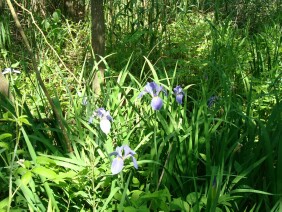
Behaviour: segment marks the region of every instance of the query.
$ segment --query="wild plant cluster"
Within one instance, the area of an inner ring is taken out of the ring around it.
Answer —
[[[94,60],[90,43],[90,23],[88,19],[77,22],[65,18],[60,10],[56,10],[49,16],[31,16],[24,10],[21,15],[28,21],[24,22],[27,36],[37,53],[40,73],[60,118],[55,117],[44,92],[36,79],[30,61],[15,29],[9,24],[12,20],[7,12],[0,23],[0,66],[3,75],[10,85],[9,90],[12,100],[0,94],[0,211],[203,211],[281,211],[282,185],[282,101],[282,62],[281,31],[278,0],[275,4],[263,5],[263,1],[258,1],[263,8],[257,13],[256,1],[234,2],[223,6],[218,3],[210,7],[211,1],[176,1],[157,3],[148,2],[148,10],[136,1],[106,1],[107,21],[107,56]],[[102,62],[105,68],[105,82],[102,86],[100,95],[95,94],[91,88],[92,77]],[[155,18],[145,15],[157,13]],[[66,133],[62,132],[61,124],[65,127]],[[71,150],[65,140],[69,139]],[[247,14],[253,15],[247,20]],[[245,27],[242,22],[248,23]]]

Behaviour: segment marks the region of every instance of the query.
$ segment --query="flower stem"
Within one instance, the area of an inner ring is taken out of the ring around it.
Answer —
[[[156,155],[153,155],[153,160],[158,161],[158,157],[157,142],[157,123],[158,125],[157,118],[157,112],[155,111],[154,132],[154,154]],[[158,168],[156,164],[154,164],[154,171],[155,185],[157,185],[158,181]]]

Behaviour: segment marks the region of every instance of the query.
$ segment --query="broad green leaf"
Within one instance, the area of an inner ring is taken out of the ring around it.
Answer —
[[[53,170],[40,166],[33,168],[32,171],[34,173],[45,177],[50,179],[54,179],[58,177],[58,176]]]
[[[132,190],[131,200],[134,201],[139,201],[137,200],[141,197],[139,196],[144,193],[143,191],[139,190],[134,190],[133,192]]]
[[[8,133],[4,133],[0,135],[0,140],[3,140],[7,138],[12,137],[12,134]]]
[[[135,186],[138,186],[140,183],[140,181],[135,177],[133,177],[132,182]]]
[[[88,198],[89,197],[87,193],[81,190],[82,191],[75,192],[74,195],[76,197],[81,196],[79,197]]]
[[[197,201],[197,197],[199,200],[199,193],[193,192],[191,193],[189,193],[186,198],[186,201],[191,205],[195,204],[198,200]]]
[[[59,172],[59,178],[63,178],[61,179],[68,178],[73,178],[78,174],[72,170],[71,170],[67,172]]]
[[[140,197],[142,199],[155,199],[153,198],[158,199],[163,199],[167,197],[168,199],[169,195],[168,197],[169,194],[164,190],[159,190],[161,191],[157,191],[153,193],[146,194]]]
[[[27,171],[21,178],[21,180],[24,185],[27,185],[31,179],[32,177],[32,172],[31,171]]]
[[[50,164],[56,164],[55,161],[47,157],[41,156],[37,156],[36,160],[37,164],[43,165]]]
[[[185,201],[183,201],[180,197],[178,198],[172,200],[174,201],[172,201],[170,206],[170,210],[174,211],[177,210],[186,211],[190,211],[190,207],[188,203]]]
[[[27,125],[31,126],[30,122],[27,120],[27,115],[26,117],[25,115],[20,117],[19,116],[18,121],[20,125],[23,123]]]
[[[22,175],[24,175],[27,171],[27,169],[23,167],[19,167],[18,169],[17,167],[16,173]]]
[[[32,165],[32,163],[30,161],[26,160],[23,162],[23,164],[26,169],[30,169]]]
[[[0,148],[9,149],[9,145],[8,144],[4,142],[0,142]]]
[[[0,209],[6,209],[7,206],[9,201],[9,198],[8,197],[6,198],[2,200],[1,199],[0,205]]]

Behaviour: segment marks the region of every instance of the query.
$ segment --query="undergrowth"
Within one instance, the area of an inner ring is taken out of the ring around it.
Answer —
[[[20,75],[8,75],[12,93],[16,97],[14,104],[1,96],[0,115],[0,177],[2,182],[0,186],[0,210],[14,211],[19,210],[42,211],[108,211],[112,210],[127,211],[277,211],[281,208],[282,180],[281,138],[282,134],[281,71],[281,27],[277,24],[269,25],[252,35],[248,29],[239,28],[232,19],[227,18],[220,22],[213,21],[215,14],[190,12],[187,20],[185,15],[166,25],[168,34],[160,34],[154,45],[159,45],[149,48],[138,42],[145,33],[142,29],[136,31],[134,35],[125,33],[116,44],[108,42],[109,55],[101,61],[92,61],[88,23],[73,23],[65,19],[56,11],[36,27],[32,26],[35,48],[38,53],[42,78],[62,118],[73,148],[73,152],[67,152],[62,133],[43,92],[38,84],[24,51],[16,54],[21,44],[12,45],[9,37],[0,37],[1,44],[5,43],[9,48],[1,46],[0,68],[11,67],[22,70]],[[106,77],[100,97],[92,93],[89,77],[97,70],[97,62],[105,63]],[[132,151],[129,159],[122,158],[124,165],[118,174],[111,174],[116,154],[110,154],[123,145],[128,145]],[[106,123],[110,125],[110,133],[105,134],[102,123],[95,111],[102,107],[112,116]],[[139,97],[150,81],[162,86],[164,92]],[[172,89],[179,85],[183,88],[183,103],[179,104]],[[163,104],[160,110],[153,110],[151,100],[160,97]],[[130,159],[133,154],[137,161],[138,170]],[[8,26],[0,25],[5,31]]]

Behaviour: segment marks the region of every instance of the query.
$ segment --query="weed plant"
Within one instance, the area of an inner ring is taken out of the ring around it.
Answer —
[[[124,52],[123,45],[114,45],[113,34],[109,34],[109,49],[116,49],[117,54],[110,54],[100,61],[90,62],[91,57],[90,38],[84,34],[89,30],[88,24],[65,22],[59,11],[39,24],[45,36],[36,28],[32,28],[40,61],[40,70],[52,98],[62,118],[74,151],[68,153],[58,122],[53,116],[45,96],[37,83],[24,54],[7,56],[7,48],[1,47],[0,67],[11,66],[22,69],[21,76],[9,75],[12,93],[16,97],[13,103],[1,96],[0,113],[0,210],[9,211],[144,211],[281,211],[282,178],[281,139],[282,135],[281,68],[281,28],[276,22],[260,28],[260,32],[253,34],[247,29],[238,28],[229,17],[221,21],[213,21],[213,14],[191,12],[190,21],[179,15],[172,24],[166,24],[168,34],[158,31],[158,38],[163,37],[158,52],[154,52],[158,39],[151,42],[152,46],[144,48],[140,45],[141,53]],[[100,62],[104,63],[106,68],[106,79],[100,97],[92,93],[88,76],[93,74]],[[135,37],[118,37],[123,42],[133,46],[139,32],[147,42],[150,35],[138,31]],[[0,41],[12,45],[10,39],[2,36]],[[184,90],[175,92],[176,86],[180,86]],[[20,47],[11,46],[9,52]],[[182,10],[189,8],[183,3]],[[161,59],[157,58],[161,54],[166,56]]]

